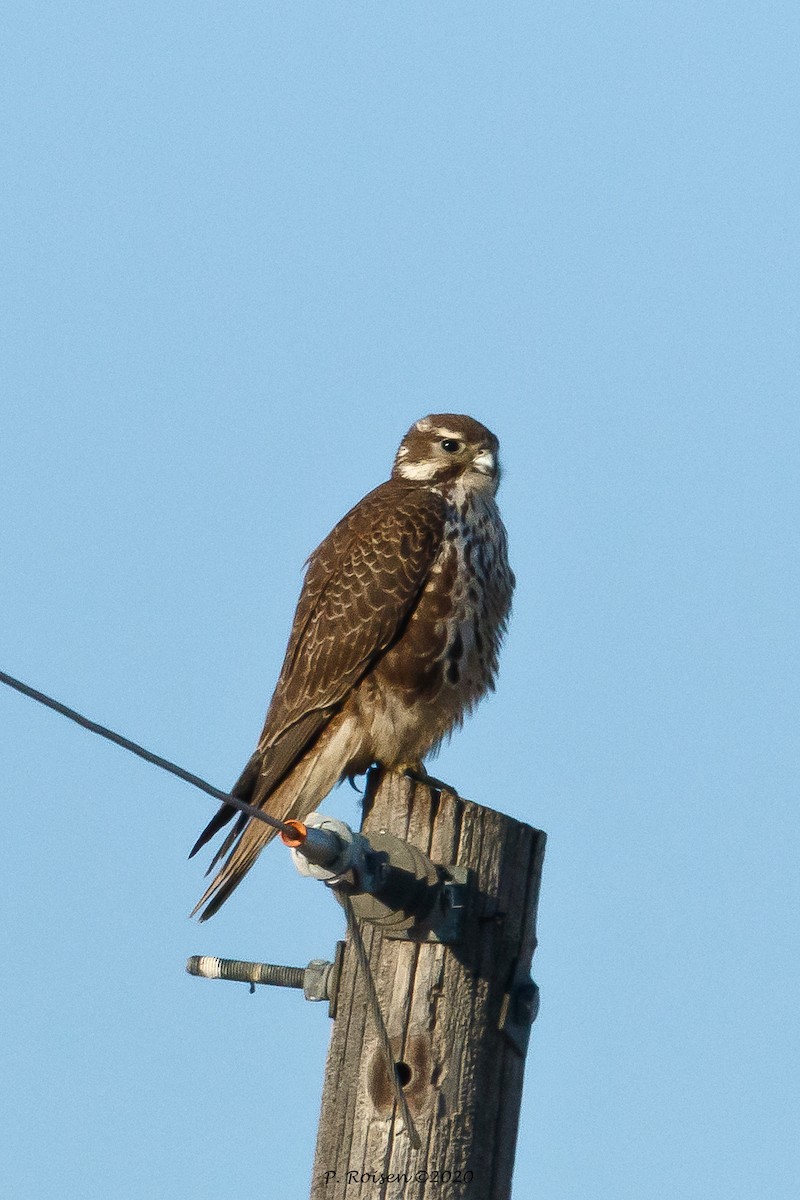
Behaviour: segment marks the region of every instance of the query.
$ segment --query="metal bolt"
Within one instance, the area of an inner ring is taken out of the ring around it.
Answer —
[[[188,959],[186,966],[187,972],[195,976],[211,979],[223,979],[243,982],[301,989],[304,985],[305,968],[203,956],[193,956]]]
[[[311,960],[306,968],[196,955],[187,960],[186,969],[189,974],[208,979],[220,979],[249,983],[252,992],[257,984],[302,989],[307,1000],[318,1001],[329,1000],[329,1012],[334,1015],[335,1005],[344,943],[338,942],[335,962],[319,959]]]

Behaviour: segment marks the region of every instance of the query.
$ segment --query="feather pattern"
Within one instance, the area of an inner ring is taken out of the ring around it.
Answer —
[[[420,762],[493,684],[498,649],[509,610],[513,578],[507,563],[505,533],[493,498],[498,478],[496,437],[469,417],[448,414],[425,418],[410,429],[398,452],[392,476],[353,507],[310,557],[284,660],[257,746],[232,792],[280,819],[302,818],[317,807],[338,780],[378,762],[395,769]],[[209,869],[226,859],[194,911],[209,918],[235,888],[275,831],[224,804],[196,841],[192,855],[238,815]]]

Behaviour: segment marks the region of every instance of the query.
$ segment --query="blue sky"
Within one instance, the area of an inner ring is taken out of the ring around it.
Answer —
[[[793,1198],[797,1188],[798,638],[798,7],[780,3],[304,3],[27,3],[4,15],[1,221],[0,666],[225,787],[251,752],[281,659],[305,558],[344,510],[387,475],[399,437],[426,411],[466,411],[500,436],[506,476],[500,496],[519,588],[498,691],[441,754],[435,769],[471,797],[548,830],[536,971],[543,997],[528,1060],[514,1193],[575,1200]],[[337,907],[272,848],[220,915],[201,929],[186,918],[202,887],[202,869],[185,854],[215,806],[199,794],[5,690],[0,698],[4,846],[2,946],[4,1192],[16,1198],[214,1196],[261,1187],[292,1200],[307,1194],[328,1027],[326,1013],[291,994],[189,980],[182,963],[198,951],[300,964],[330,954],[342,927]],[[344,787],[325,808],[355,821],[356,796]]]

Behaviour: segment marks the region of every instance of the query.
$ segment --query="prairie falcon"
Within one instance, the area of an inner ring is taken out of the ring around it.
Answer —
[[[232,793],[282,820],[308,816],[340,779],[363,772],[375,762],[391,770],[417,769],[494,684],[500,647],[510,609],[514,577],[507,560],[507,536],[494,498],[499,481],[498,440],[485,426],[465,415],[437,414],[416,421],[399,446],[390,479],[368,494],[343,518],[310,557],[284,660],[258,744]],[[233,818],[234,825],[208,868],[225,861],[196,907],[203,921],[213,914],[237,886],[275,830],[223,804],[195,843],[192,856]]]

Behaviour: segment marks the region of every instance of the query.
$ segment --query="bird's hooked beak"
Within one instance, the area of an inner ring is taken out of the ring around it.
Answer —
[[[497,473],[497,460],[495,454],[489,450],[482,450],[473,460],[472,465],[473,469],[491,478],[495,477]]]

